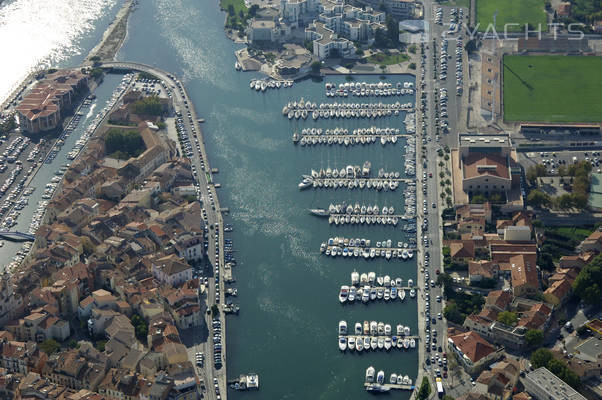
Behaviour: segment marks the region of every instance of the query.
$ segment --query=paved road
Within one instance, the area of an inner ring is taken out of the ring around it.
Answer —
[[[201,350],[205,355],[205,367],[197,372],[203,379],[207,389],[203,396],[208,399],[217,399],[217,393],[214,384],[214,377],[218,380],[219,393],[222,400],[227,398],[226,375],[226,333],[225,316],[223,312],[224,290],[223,279],[217,278],[223,275],[224,260],[223,255],[224,242],[223,237],[223,220],[215,187],[212,182],[211,170],[204,145],[204,139],[198,122],[198,117],[184,87],[176,77],[165,71],[143,64],[127,62],[105,62],[102,67],[126,70],[132,70],[150,73],[165,82],[172,95],[173,103],[176,113],[181,113],[183,123],[190,140],[192,153],[190,159],[197,172],[196,178],[199,184],[201,202],[206,212],[206,222],[198,221],[201,226],[205,224],[209,227],[208,234],[208,257],[214,271],[207,288],[207,306],[209,311],[216,303],[220,308],[219,318],[221,322],[222,352],[223,365],[220,369],[216,369],[213,362],[214,356],[213,343],[209,338],[203,343],[198,343],[189,350],[190,361],[195,364],[194,353]],[[210,338],[213,336],[212,327],[212,317],[206,314],[205,316]],[[216,287],[219,288],[220,298],[216,294]]]
[[[461,97],[456,96],[456,82],[454,74],[456,62],[455,42],[448,37],[448,54],[452,56],[448,61],[448,78],[443,82],[436,73],[440,66],[441,44],[442,40],[441,31],[446,30],[450,15],[450,7],[443,7],[443,26],[434,23],[435,5],[429,0],[424,2],[425,20],[429,22],[429,42],[425,43],[423,57],[424,63],[417,79],[417,88],[424,82],[420,95],[424,92],[426,97],[424,106],[418,96],[419,122],[420,127],[418,142],[422,144],[417,168],[418,188],[418,218],[417,222],[420,226],[418,237],[418,283],[420,290],[418,306],[421,346],[419,354],[419,374],[417,382],[418,387],[424,375],[428,376],[433,386],[432,398],[437,396],[435,381],[438,368],[442,376],[445,369],[437,364],[446,352],[447,326],[444,319],[439,319],[438,315],[443,313],[444,305],[442,287],[431,285],[431,280],[436,282],[437,270],[442,271],[442,255],[441,251],[442,229],[441,212],[445,202],[438,196],[441,190],[439,173],[442,169],[437,165],[444,159],[438,156],[438,150],[446,145],[450,147],[456,147],[458,130],[457,123],[461,110]],[[437,132],[435,118],[441,116],[437,105],[441,87],[447,88],[448,94],[447,106],[449,133]],[[467,392],[471,385],[458,386],[458,378],[453,378],[451,372],[447,379],[442,379],[446,392],[457,395]],[[430,335],[430,344],[426,340],[426,334]],[[428,315],[426,311],[427,303],[430,308]],[[424,70],[424,81],[420,79]],[[465,9],[465,19],[469,15]]]

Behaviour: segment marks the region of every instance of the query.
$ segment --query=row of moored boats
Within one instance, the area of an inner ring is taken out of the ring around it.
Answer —
[[[412,386],[412,381],[407,374],[405,375],[393,373],[391,374],[387,385],[384,371],[380,370],[377,374],[373,365],[367,368],[365,377],[366,387],[366,391],[379,392],[387,392],[395,387],[391,385],[397,385]]]
[[[264,92],[268,89],[276,89],[292,87],[293,85],[293,80],[276,80],[268,79],[270,80],[262,79],[257,80],[251,80],[249,86],[250,84],[250,89]]]
[[[333,83],[325,83],[325,92],[327,97],[347,97],[350,95],[358,97],[383,96],[384,97],[393,96],[412,95],[415,93],[412,82],[398,82],[395,86],[391,83],[385,82],[372,83],[362,82],[346,82],[337,85]]]

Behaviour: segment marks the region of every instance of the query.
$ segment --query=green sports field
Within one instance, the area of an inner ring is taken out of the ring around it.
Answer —
[[[505,56],[503,62],[503,93],[504,121],[557,122],[602,122],[602,57],[584,56]]]
[[[545,12],[545,0],[476,0],[476,15],[479,26],[478,30],[481,32],[487,31],[488,24],[493,24],[493,15],[497,11],[495,28],[499,36],[503,35],[504,29],[504,25],[509,23],[520,24],[520,26],[513,25],[508,27],[508,32],[524,32],[524,25],[530,23],[534,29],[540,22],[542,31],[547,31],[547,20]],[[493,33],[490,29],[488,33]]]

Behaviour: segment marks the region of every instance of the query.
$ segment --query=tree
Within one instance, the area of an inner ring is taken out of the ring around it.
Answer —
[[[525,333],[525,337],[526,343],[530,346],[537,346],[541,344],[543,342],[544,336],[542,331],[537,329],[530,329]]]
[[[458,309],[456,303],[451,303],[453,304],[447,305],[444,309],[444,315],[446,319],[457,324],[461,324],[464,322],[464,318]]]
[[[95,246],[87,236],[83,236],[82,238],[82,242],[83,252],[85,256],[88,256],[94,253],[95,249]]]
[[[415,54],[417,49],[416,45],[411,45],[408,49],[409,52],[413,54]]]
[[[582,269],[573,283],[573,290],[576,295],[586,303],[592,305],[599,307],[602,303],[602,255],[598,255],[596,258]]]
[[[456,399],[451,396],[447,394],[443,396],[442,399],[443,400],[454,400]]]
[[[548,207],[551,203],[551,199],[548,194],[538,189],[533,189],[527,197],[527,203],[533,207],[536,208]]]
[[[416,69],[416,64],[414,63],[410,63],[408,67],[409,69],[414,70]]]
[[[133,113],[138,114],[144,114],[156,116],[160,116],[164,114],[164,109],[162,105],[158,96],[154,95],[153,96],[149,96],[134,102],[130,105],[130,109]]]
[[[423,379],[418,392],[417,398],[420,400],[427,400],[431,392],[431,388],[430,383],[426,375]]]
[[[146,342],[147,338],[148,330],[148,324],[145,319],[143,319],[140,315],[136,314],[134,314],[131,319],[132,325],[134,326],[136,335],[139,341]]]
[[[499,313],[497,317],[497,321],[509,326],[514,326],[518,321],[518,317],[516,313],[509,311],[503,311]]]
[[[259,5],[255,4],[253,4],[249,9],[249,15],[252,17],[254,17],[259,9]]]
[[[314,61],[311,65],[312,72],[315,74],[318,74],[320,70],[321,66],[321,62],[319,61]]]
[[[49,355],[54,353],[58,351],[60,348],[60,344],[56,341],[53,339],[47,339],[39,345],[40,349]]]
[[[541,367],[545,367],[548,365],[549,361],[553,359],[552,353],[548,350],[544,348],[541,348],[536,350],[536,351],[532,353],[530,361],[534,370]]]
[[[103,75],[103,70],[100,68],[93,68],[90,72],[89,74],[91,78],[97,79],[101,78]]]
[[[233,16],[235,15],[235,10],[233,5],[231,4],[229,4],[227,8],[228,15]]]
[[[219,309],[217,305],[215,303],[211,308],[211,312],[214,317],[219,315]]]
[[[102,352],[104,352],[106,343],[106,340],[99,340],[94,343],[94,347],[99,351]]]
[[[124,158],[135,157],[142,153],[142,152],[145,147],[141,135],[136,131],[127,131],[115,128],[111,128],[107,133],[105,137],[105,146],[107,154],[120,153],[116,154],[119,158]]]

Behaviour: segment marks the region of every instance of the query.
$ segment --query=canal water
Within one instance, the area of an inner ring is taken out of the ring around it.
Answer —
[[[319,254],[320,243],[335,235],[369,238],[373,241],[391,238],[394,243],[405,238],[400,228],[380,227],[330,227],[326,220],[309,215],[308,209],[342,201],[393,206],[403,214],[402,184],[395,192],[297,190],[301,175],[322,167],[339,167],[371,161],[373,174],[380,168],[403,173],[403,141],[383,148],[380,144],[345,148],[338,146],[305,148],[294,146],[291,139],[294,130],[304,127],[365,127],[370,125],[402,127],[403,116],[372,120],[320,121],[291,122],[280,113],[285,103],[302,97],[313,102],[328,101],[324,93],[324,84],[307,80],[286,89],[269,90],[262,94],[249,90],[249,80],[260,75],[235,71],[233,53],[239,46],[226,39],[223,30],[224,15],[215,1],[177,0],[155,0],[146,2],[131,15],[127,40],[117,59],[147,63],[174,72],[183,79],[199,115],[207,121],[202,127],[211,164],[220,171],[215,178],[223,186],[218,190],[221,204],[232,211],[226,220],[234,224],[233,240],[238,266],[234,270],[241,314],[228,320],[228,376],[235,377],[242,373],[257,372],[262,386],[257,393],[231,394],[232,398],[277,399],[353,399],[370,398],[363,388],[366,367],[371,365],[386,372],[387,379],[391,372],[407,374],[414,380],[417,372],[417,350],[341,354],[337,345],[338,320],[346,319],[351,330],[355,321],[373,320],[408,325],[415,334],[417,327],[416,301],[340,306],[337,298],[340,285],[349,283],[351,271],[373,271],[416,281],[416,261],[398,262],[332,259]],[[388,77],[389,82],[414,81],[412,76]],[[391,394],[396,398],[409,398],[409,392]],[[414,101],[413,96],[404,96],[399,102]],[[359,102],[392,100],[362,98]],[[360,78],[375,83],[379,76]],[[344,82],[343,76],[328,81]]]
[[[233,238],[238,264],[234,271],[241,314],[228,319],[228,376],[235,377],[242,373],[255,372],[260,376],[261,389],[254,393],[230,393],[232,399],[363,399],[372,397],[363,390],[365,370],[370,365],[385,371],[387,378],[392,372],[408,375],[415,381],[417,370],[417,350],[340,354],[337,344],[337,321],[346,319],[351,330],[355,321],[373,320],[410,326],[413,334],[417,328],[416,302],[407,298],[406,302],[340,305],[337,298],[340,285],[349,283],[351,271],[376,273],[416,280],[416,262],[334,259],[319,255],[320,243],[333,236],[362,237],[373,241],[390,239],[394,242],[407,239],[399,227],[330,227],[326,220],[309,215],[308,209],[341,202],[395,206],[396,213],[403,214],[403,184],[394,192],[308,190],[300,192],[297,187],[302,175],[314,169],[372,162],[373,175],[380,168],[403,173],[403,140],[383,148],[380,144],[345,148],[338,146],[305,148],[294,146],[291,139],[293,131],[306,127],[366,127],[372,125],[402,128],[403,116],[371,120],[289,122],[280,112],[285,103],[302,97],[313,102],[336,101],[325,97],[323,84],[305,80],[290,88],[259,93],[249,90],[249,80],[260,75],[234,71],[234,52],[239,46],[226,39],[223,31],[224,13],[219,10],[217,0],[144,0],[130,18],[127,40],[117,58],[121,60],[143,62],[172,72],[183,79],[199,115],[207,121],[202,127],[211,164],[221,171],[214,177],[223,186],[219,189],[220,203],[232,211],[226,218],[236,229],[227,236]],[[114,2],[92,32],[80,42],[83,55],[95,44],[90,39],[105,27],[108,14],[114,14]],[[108,76],[97,92],[99,102],[103,101],[103,90],[108,98],[121,76]],[[58,156],[54,164],[35,179],[33,185],[42,186],[63,163]],[[397,76],[386,79],[393,83],[414,80],[412,76]],[[343,101],[369,102],[392,101],[378,98],[350,100]],[[389,397],[408,399],[409,392],[398,392]],[[17,229],[26,230],[30,221],[20,220]],[[41,192],[37,190],[30,200],[30,209]],[[413,96],[393,99],[403,102],[414,101]],[[5,256],[15,250],[6,246],[0,254]],[[379,76],[357,78],[374,83]],[[345,78],[337,76],[327,81],[341,83]],[[79,57],[73,57],[71,65],[76,65]],[[72,146],[68,143],[63,148],[66,152]]]
[[[122,75],[107,75],[95,91],[96,98],[89,107],[81,108],[82,115],[77,126],[64,141],[64,144],[50,164],[43,163],[29,184],[30,187],[34,187],[35,191],[28,197],[28,204],[21,210],[16,224],[11,230],[28,233],[32,216],[38,207],[39,201],[43,200],[42,197],[46,184],[50,183],[55,174],[62,166],[72,162],[67,158],[67,154],[71,151],[77,141],[86,130],[95,117],[106,105],[107,101],[109,101],[113,92],[121,82]],[[4,240],[4,245],[0,253],[0,265],[5,266],[11,263],[15,254],[24,244],[12,241]],[[28,155],[34,146],[32,142],[24,151]],[[24,177],[23,173],[17,177],[17,181]]]

